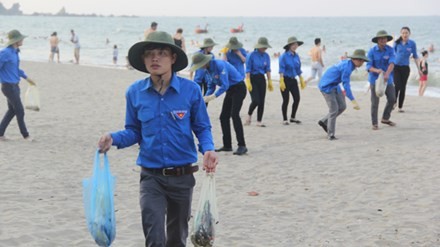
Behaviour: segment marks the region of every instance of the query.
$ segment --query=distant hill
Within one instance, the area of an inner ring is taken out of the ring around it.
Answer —
[[[30,15],[35,16],[80,16],[97,17],[101,17],[104,15],[90,14],[74,14],[68,13],[64,7],[62,7],[58,12],[54,14],[50,13],[41,13],[35,12]],[[14,3],[11,8],[8,9],[4,7],[3,3],[0,2],[0,15],[25,15],[20,9],[20,4],[18,3]],[[136,17],[134,16],[130,16],[122,15],[125,17]],[[110,15],[111,18],[114,15]]]
[[[23,14],[21,10],[20,9],[20,4],[18,3],[14,3],[10,9],[5,8],[3,4],[0,1],[0,15],[21,15]]]

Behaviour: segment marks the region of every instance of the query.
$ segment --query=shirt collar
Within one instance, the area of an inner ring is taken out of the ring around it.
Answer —
[[[173,72],[170,83],[170,88],[172,88],[178,93],[180,93],[180,79],[177,77],[175,72]],[[153,84],[151,80],[151,77],[149,77],[145,79],[145,87],[144,85],[141,89],[141,91],[147,90],[151,88],[153,88]]]

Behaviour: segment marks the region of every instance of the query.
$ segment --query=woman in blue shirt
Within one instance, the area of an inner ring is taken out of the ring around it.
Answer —
[[[11,120],[16,116],[20,132],[25,139],[26,140],[33,141],[29,134],[24,121],[24,116],[25,114],[22,102],[20,96],[20,88],[19,86],[20,78],[23,78],[27,80],[29,84],[34,85],[36,84],[19,68],[20,61],[19,56],[19,47],[23,45],[23,41],[26,36],[22,35],[18,30],[13,30],[8,33],[8,38],[9,40],[5,48],[0,51],[0,76],[1,90],[7,99],[8,105],[8,109],[3,118],[0,124],[0,140],[6,140],[4,134]]]
[[[257,114],[257,122],[256,126],[261,127],[266,127],[262,122],[262,116],[263,118],[265,100],[266,90],[266,80],[265,75],[266,73],[268,84],[267,82],[267,87],[269,91],[273,91],[273,87],[271,77],[271,71],[270,56],[266,52],[267,48],[271,48],[266,37],[260,37],[257,43],[254,47],[254,51],[248,54],[246,61],[246,74],[245,83],[247,88],[250,93],[251,97],[251,103],[249,107],[248,114],[245,125],[250,125],[252,116],[254,110],[258,107]]]
[[[220,148],[215,150],[216,152],[227,151],[232,151],[232,146],[230,120],[232,118],[238,144],[238,149],[232,154],[239,155],[245,154],[247,150],[244,137],[243,128],[240,116],[240,112],[243,101],[246,95],[246,88],[243,81],[244,77],[243,73],[238,72],[236,68],[228,62],[223,60],[214,59],[209,55],[204,55],[197,52],[192,58],[192,65],[190,70],[205,70],[208,86],[208,90],[204,99],[206,103],[215,99],[225,92],[226,92],[221,110],[220,119],[223,137],[223,146]]]
[[[287,111],[289,100],[289,93],[293,96],[292,110],[290,120],[291,123],[299,124],[301,121],[296,119],[296,113],[299,105],[300,99],[300,94],[298,86],[298,82],[296,78],[298,76],[300,81],[304,82],[302,77],[301,64],[300,58],[297,53],[296,49],[303,44],[303,41],[298,41],[296,37],[289,37],[287,43],[284,47],[285,51],[279,58],[280,89],[283,100],[281,110],[282,108],[283,124],[288,126],[289,122],[287,119]]]
[[[394,48],[396,55],[396,59],[394,69],[394,77],[395,89],[396,101],[398,98],[398,104],[399,112],[404,112],[403,107],[405,96],[407,82],[410,72],[410,57],[412,56],[418,70],[419,76],[421,73],[418,65],[419,61],[416,44],[413,40],[409,39],[411,33],[409,27],[402,27],[400,32],[401,36],[395,41]]]

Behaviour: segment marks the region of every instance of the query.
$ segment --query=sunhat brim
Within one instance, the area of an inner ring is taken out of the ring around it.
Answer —
[[[377,36],[372,39],[373,44],[374,43],[377,43],[377,40],[380,38],[386,37],[387,38],[387,42],[391,41],[393,38],[391,35],[385,35],[381,36]]]
[[[177,55],[175,63],[172,65],[172,69],[175,73],[187,67],[188,63],[188,59],[186,54],[180,47],[171,44],[167,42],[153,41],[142,41],[134,44],[129,50],[128,55],[128,59],[131,66],[138,70],[142,72],[149,73],[145,66],[143,56],[146,46],[150,44],[159,44],[164,45],[170,47],[173,52]]]
[[[299,47],[300,46],[305,43],[302,41],[294,41],[296,42],[291,42],[287,44],[282,48],[287,49],[288,49],[288,48],[291,44],[296,43],[297,43]]]
[[[359,55],[354,55],[350,56],[347,56],[348,58],[353,59],[360,59],[366,61],[364,62],[369,62],[370,60],[369,61],[368,57]]]
[[[20,36],[10,40],[6,43],[6,46],[9,46],[23,40],[28,36],[25,35],[20,35]]]
[[[235,44],[233,45],[229,43],[224,46],[232,50],[241,49],[243,46],[244,45],[240,42],[237,43],[239,44]]]
[[[256,49],[265,48],[272,48],[268,43],[267,45],[261,44],[257,44],[253,47]]]
[[[203,44],[199,47],[202,49],[215,46],[215,45],[219,45],[218,44],[214,42],[215,43],[207,44]]]
[[[205,55],[203,59],[200,62],[192,64],[190,68],[190,71],[195,71],[201,68],[207,64],[212,60],[212,56],[210,55]]]

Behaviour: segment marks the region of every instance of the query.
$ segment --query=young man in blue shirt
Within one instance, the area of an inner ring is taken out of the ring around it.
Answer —
[[[212,55],[205,55],[197,52],[192,58],[192,62],[191,71],[195,71],[204,70],[205,77],[208,84],[208,89],[205,97],[204,98],[206,103],[215,99],[225,92],[226,92],[222,107],[220,118],[223,137],[223,147],[214,150],[218,152],[225,151],[232,151],[231,137],[230,118],[232,118],[238,144],[238,149],[232,154],[239,155],[243,155],[248,151],[246,147],[243,130],[243,127],[240,116],[240,112],[246,93],[246,87],[244,83],[244,73],[238,72],[236,68],[228,62],[216,59],[212,59]]]
[[[387,84],[385,91],[387,102],[382,117],[381,123],[391,126],[395,126],[396,124],[390,120],[391,114],[396,98],[395,93],[395,89],[393,81],[393,72],[395,61],[395,53],[393,48],[386,43],[392,40],[392,36],[388,35],[386,31],[380,30],[372,40],[372,42],[377,44],[369,50],[368,55],[369,61],[366,66],[369,73],[368,80],[370,84],[371,98],[371,106],[372,130],[378,130],[378,114],[379,98],[375,92],[376,81],[380,73],[383,73],[383,77]]]
[[[350,76],[355,69],[361,67],[365,61],[369,61],[365,55],[365,51],[361,49],[358,49],[353,52],[353,55],[349,56],[352,59],[343,60],[337,64],[332,66],[326,70],[318,85],[318,86],[326,101],[329,108],[329,113],[317,123],[324,129],[327,134],[329,140],[336,140],[335,133],[336,118],[346,109],[345,97],[338,84],[342,83],[346,93],[347,98],[349,98],[353,104],[354,109],[359,110],[360,108],[352,93],[350,83]]]
[[[203,169],[207,172],[215,172],[218,159],[214,149],[210,122],[204,101],[199,86],[192,81],[180,77],[175,73],[187,67],[188,61],[185,52],[175,44],[171,35],[164,32],[156,31],[148,35],[145,41],[134,44],[129,51],[128,58],[131,65],[136,69],[150,74],[150,77],[136,81],[128,89],[126,93],[126,117],[124,130],[106,134],[99,139],[98,146],[101,152],[107,152],[112,145],[118,148],[124,148],[138,143],[140,147],[137,163],[141,167],[140,194],[140,201],[142,217],[142,222],[146,246],[185,246],[188,233],[188,223],[190,219],[192,195],[195,180],[193,174],[198,170],[198,166],[192,166],[197,160],[197,152],[193,136],[193,132],[199,141],[198,149],[203,155]]]
[[[20,88],[19,86],[20,78],[23,78],[27,80],[30,85],[36,85],[25,73],[19,66],[20,62],[19,55],[19,47],[23,45],[23,41],[26,36],[22,35],[18,30],[13,30],[8,33],[8,38],[9,40],[5,48],[0,51],[0,76],[1,90],[7,99],[8,105],[8,109],[0,123],[0,140],[6,140],[5,133],[6,129],[13,118],[16,116],[20,132],[25,139],[32,141],[25,124],[24,119],[25,112],[20,96]]]

